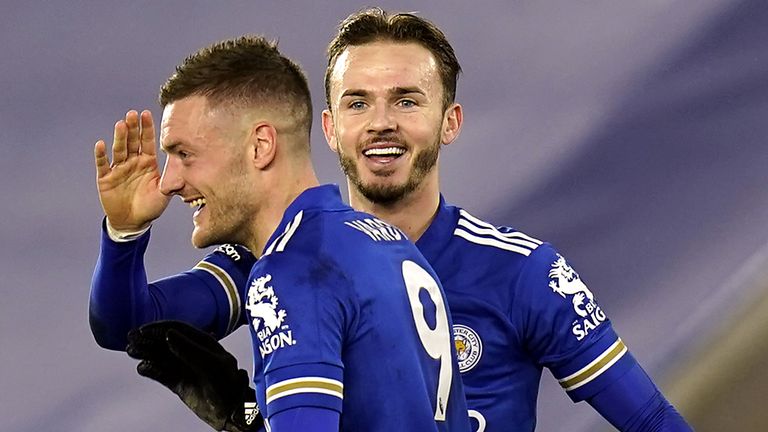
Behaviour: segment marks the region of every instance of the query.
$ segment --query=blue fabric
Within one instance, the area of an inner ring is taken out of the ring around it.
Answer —
[[[254,355],[254,377],[258,402],[266,418],[301,407],[312,407],[341,411],[341,431],[390,432],[469,431],[469,421],[450,331],[451,323],[443,293],[429,264],[401,231],[367,214],[354,211],[342,202],[337,187],[322,186],[304,191],[289,207],[251,273],[245,307],[249,315]],[[429,327],[423,313],[442,311],[442,318],[430,317],[436,328]]]
[[[486,432],[504,431],[529,432],[535,430],[538,389],[543,368],[548,368],[574,402],[589,399],[627,373],[637,363],[613,329],[606,312],[601,309],[596,296],[572,266],[553,246],[506,226],[495,226],[473,216],[463,209],[447,204],[441,195],[438,211],[432,223],[416,244],[433,267],[443,285],[453,319],[458,359],[474,429],[483,424]],[[613,395],[632,398],[633,389],[627,389],[627,393]]]
[[[270,419],[269,423],[271,432],[338,432],[340,416],[337,411],[320,408],[308,407],[301,407],[281,412]]]
[[[625,432],[679,432],[692,431],[692,429],[675,409],[664,397],[641,367],[637,364],[628,372],[592,397],[588,401],[601,415],[620,431]]]
[[[574,401],[587,400],[606,418],[615,424],[686,424],[661,394],[656,395],[663,403],[650,397],[657,390],[612,329],[612,325],[581,277],[553,247],[508,227],[494,227],[445,202],[442,196],[437,215],[417,245],[440,278],[453,319],[459,366],[474,430],[482,422],[487,432],[503,430],[532,431],[535,427],[537,393],[542,369],[548,367]],[[344,333],[358,325],[359,309],[340,289],[344,273],[326,271],[331,267],[316,265],[318,257],[331,264],[336,258],[347,260],[363,255],[359,246],[346,246],[346,235],[330,228],[333,217],[323,216],[311,222],[314,214],[335,214],[341,222],[346,214],[361,215],[344,206],[335,188],[324,187],[299,197],[286,212],[285,218],[268,243],[276,245],[287,239],[284,246],[296,260],[290,263],[273,253],[267,258],[280,273],[270,274],[284,287],[301,287],[322,276],[326,281],[314,290],[300,290],[291,308],[285,307],[289,317],[302,316],[302,322],[317,322],[334,338],[318,340],[308,353],[321,353],[314,358],[295,356],[292,362],[304,364],[312,374],[337,376],[343,362],[326,355],[341,346]],[[91,296],[91,321],[94,334],[102,345],[123,350],[125,334],[130,328],[155,319],[177,318],[216,332],[221,337],[226,334],[230,312],[221,282],[199,268],[147,285],[142,259],[150,234],[128,243],[113,243],[104,233]],[[220,266],[237,285],[242,302],[247,301],[247,276],[254,258],[245,250],[236,262],[231,249],[214,252],[203,260]],[[392,243],[399,231],[367,216],[354,222],[351,232],[375,243]],[[313,404],[311,394],[274,401],[275,411]],[[295,377],[296,367],[279,368],[277,360],[267,365],[273,383]],[[300,212],[309,218],[300,224],[301,248],[286,234],[294,216]],[[351,388],[345,388],[344,402],[327,395],[318,396],[319,405],[333,410],[344,409]],[[430,328],[434,328],[434,306],[422,290],[418,296]],[[285,333],[283,339],[268,337],[264,350],[269,352],[290,340],[309,341],[305,339],[289,339]],[[355,264],[363,281],[366,274],[378,274],[369,261]],[[612,361],[600,370],[583,370],[594,360],[612,356]],[[256,331],[254,350],[257,360],[261,357],[261,341]],[[238,322],[254,322],[244,309]],[[394,348],[379,349],[375,356],[388,355]],[[586,379],[574,384],[572,376],[581,373]],[[256,383],[266,389],[267,381],[263,375]],[[645,380],[632,379],[640,370]],[[624,423],[631,414],[637,414],[637,419]],[[321,309],[306,309],[312,304]]]
[[[129,330],[149,322],[164,319],[174,319],[183,321],[215,334],[220,339],[244,322],[239,309],[240,301],[229,298],[242,298],[242,291],[236,295],[228,294],[226,285],[231,285],[233,290],[244,291],[248,274],[255,260],[252,254],[241,246],[222,245],[203,259],[205,270],[200,265],[185,272],[150,283],[147,280],[143,259],[150,237],[149,231],[133,241],[117,243],[110,239],[103,223],[100,252],[92,279],[89,306],[89,319],[92,332],[98,344],[105,348],[124,351],[127,343],[126,336]]]

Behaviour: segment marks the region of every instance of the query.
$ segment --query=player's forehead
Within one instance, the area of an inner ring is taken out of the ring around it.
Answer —
[[[331,93],[339,96],[351,90],[382,91],[395,91],[400,88],[421,88],[425,93],[430,91],[439,90],[440,80],[438,65],[434,55],[426,48],[420,44],[413,42],[376,41],[368,44],[352,46],[345,49],[338,57],[330,77]]]
[[[160,129],[160,145],[162,150],[167,151],[168,147],[171,143],[179,140],[179,137],[184,135],[183,131],[188,128],[190,121],[190,117],[193,111],[194,106],[186,98],[180,100],[171,102],[164,107],[161,120]]]
[[[194,95],[169,103],[164,108],[160,128],[160,144],[162,150],[167,151],[168,147],[174,144],[191,141],[191,138],[198,135],[208,127],[212,119],[210,114],[210,110],[205,97]]]

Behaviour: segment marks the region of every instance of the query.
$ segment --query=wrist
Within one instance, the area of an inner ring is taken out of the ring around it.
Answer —
[[[107,216],[105,226],[106,224],[106,230],[109,237],[112,241],[119,242],[125,242],[132,241],[136,239],[148,231],[151,227],[151,223],[146,225],[147,226],[137,229],[119,229],[112,226]]]

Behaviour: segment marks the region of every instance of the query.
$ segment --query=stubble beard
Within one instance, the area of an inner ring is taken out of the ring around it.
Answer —
[[[193,245],[198,248],[202,248],[227,243],[247,244],[250,239],[250,224],[255,214],[256,203],[244,197],[250,196],[246,192],[251,185],[244,174],[244,169],[233,162],[228,168],[227,175],[231,177],[226,183],[217,188],[210,198],[211,203],[205,205],[209,212],[208,216],[207,227],[201,227],[197,235],[192,238]]]
[[[434,143],[426,148],[415,156],[407,179],[404,183],[398,184],[378,182],[364,183],[360,175],[354,158],[338,153],[340,166],[351,185],[371,203],[382,205],[390,205],[405,198],[420,186],[425,177],[433,170],[437,163],[440,149],[440,141],[437,137]],[[376,174],[377,179],[389,177],[395,172],[389,171],[384,173]]]

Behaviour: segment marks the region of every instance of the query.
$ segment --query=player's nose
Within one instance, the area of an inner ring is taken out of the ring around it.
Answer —
[[[383,101],[378,101],[370,108],[370,117],[368,127],[369,132],[374,132],[379,133],[383,132],[394,131],[397,129],[397,125],[393,110],[393,108],[389,106],[389,104]]]
[[[184,186],[184,181],[182,177],[178,166],[178,162],[173,159],[176,159],[168,155],[160,181],[160,191],[165,195],[170,196],[175,195],[180,193]]]

